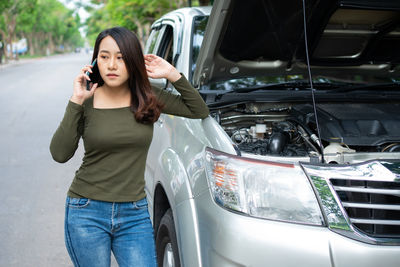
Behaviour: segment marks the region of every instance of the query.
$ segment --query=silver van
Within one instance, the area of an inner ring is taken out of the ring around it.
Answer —
[[[145,176],[149,207],[155,231],[159,266],[195,267],[258,266],[355,267],[400,266],[400,2],[392,0],[373,1],[367,0],[283,0],[279,1],[257,0],[216,0],[212,7],[183,8],[169,13],[155,22],[145,48],[145,53],[154,53],[166,59],[177,67],[201,93],[210,110],[210,116],[202,121],[163,114],[155,124],[153,142],[149,150]],[[170,83],[164,80],[151,80],[153,85],[177,93]]]

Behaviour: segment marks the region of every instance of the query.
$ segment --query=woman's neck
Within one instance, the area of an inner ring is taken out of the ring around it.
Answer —
[[[114,108],[125,107],[130,106],[131,102],[131,93],[129,87],[125,86],[115,87],[110,87],[105,84],[100,87],[95,91],[94,100],[93,104],[95,108]]]
[[[106,84],[102,84],[104,85],[99,88],[100,89],[101,87],[101,91],[105,94],[103,95],[114,98],[115,97],[120,98],[118,97],[123,97],[129,95],[130,95],[130,90],[127,84],[124,84],[120,86],[116,87],[111,87]]]

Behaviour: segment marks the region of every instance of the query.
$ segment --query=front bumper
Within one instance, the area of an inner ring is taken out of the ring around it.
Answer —
[[[348,266],[376,267],[384,263],[385,267],[400,267],[400,246],[384,246],[367,244],[347,238],[331,231],[327,227],[305,225],[259,219],[231,212],[215,204],[209,191],[206,191],[193,199],[197,213],[201,261],[202,266],[212,267],[245,266],[261,267],[270,266],[316,266],[320,267],[327,266],[337,267]],[[190,240],[189,236],[182,236],[181,240]],[[181,255],[185,257],[190,255]]]

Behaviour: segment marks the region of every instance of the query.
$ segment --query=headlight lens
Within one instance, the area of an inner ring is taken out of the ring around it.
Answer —
[[[307,178],[300,167],[290,164],[286,164],[270,162],[236,156],[207,148],[206,151],[206,164],[208,181],[216,203],[228,209],[247,214],[251,216],[269,219],[319,225],[324,221],[314,193]]]

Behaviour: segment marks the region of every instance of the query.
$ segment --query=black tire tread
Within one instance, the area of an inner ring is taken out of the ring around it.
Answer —
[[[180,267],[180,260],[179,253],[176,236],[175,228],[172,211],[171,209],[168,209],[166,213],[163,216],[160,222],[157,232],[156,244],[157,258],[158,266],[163,267],[162,265],[163,261],[165,246],[170,242],[172,246],[174,257],[176,267]]]

